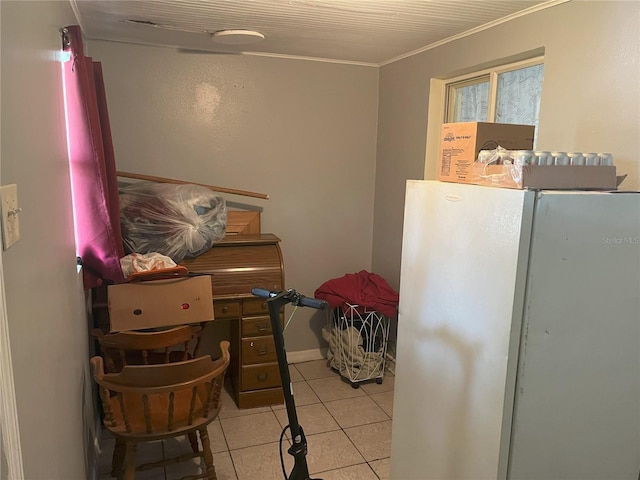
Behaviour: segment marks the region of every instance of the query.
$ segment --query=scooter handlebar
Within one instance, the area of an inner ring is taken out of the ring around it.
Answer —
[[[285,297],[294,305],[298,305],[318,309],[324,309],[328,307],[328,303],[326,301],[305,296],[298,293],[294,290],[291,289],[286,292]],[[253,288],[251,291],[253,295],[265,298],[272,298],[278,296],[281,292],[274,292],[260,288]]]
[[[256,296],[264,298],[269,298],[277,296],[277,292],[271,292],[268,290],[260,288],[253,288],[251,291],[252,294]]]
[[[310,307],[316,309],[325,309],[328,305],[326,301],[318,299],[303,296],[299,296],[299,304],[306,307]]]

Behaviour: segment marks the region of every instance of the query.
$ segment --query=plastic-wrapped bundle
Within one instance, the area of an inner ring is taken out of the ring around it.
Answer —
[[[225,236],[227,219],[226,201],[206,187],[190,184],[181,185],[160,183],[142,182],[120,188],[120,215],[124,245],[127,253],[144,253],[156,252],[167,256],[177,263],[186,258],[193,258],[207,251],[213,244],[222,240]]]

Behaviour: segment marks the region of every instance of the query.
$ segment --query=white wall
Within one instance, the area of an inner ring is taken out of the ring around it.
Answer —
[[[405,180],[422,178],[426,169],[428,178],[435,178],[437,159],[428,157],[425,169],[425,154],[430,78],[445,78],[476,70],[481,66],[495,65],[526,52],[544,48],[545,62],[539,126],[538,148],[551,150],[612,152],[619,172],[629,174],[621,188],[640,190],[640,3],[635,1],[586,1],[574,0],[503,24],[382,67],[380,72],[379,117],[372,269],[382,275],[396,288],[399,283]]]
[[[87,328],[82,288],[76,269],[68,163],[67,159],[61,75],[59,27],[77,23],[68,2],[29,2],[4,0],[0,3],[1,13],[1,176],[2,184],[17,183],[19,193],[21,240],[2,254],[6,299],[18,411],[18,418],[25,479],[86,479],[84,452],[85,432],[83,424],[84,399],[83,390],[91,385],[89,377]]]
[[[378,82],[377,68],[286,59],[182,52],[168,48],[89,40],[88,47],[93,58],[102,62],[118,170],[165,177],[269,194],[270,200],[224,195],[228,202],[239,202],[262,208],[262,230],[282,238],[286,285],[310,296],[326,280],[371,267],[371,262]],[[287,350],[294,351],[316,349],[323,343],[318,339],[326,317],[309,309],[299,309],[287,332]]]

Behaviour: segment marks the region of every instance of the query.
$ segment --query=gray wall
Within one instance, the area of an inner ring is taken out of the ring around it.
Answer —
[[[82,395],[92,382],[89,377],[87,328],[82,287],[77,274],[62,91],[59,28],[76,21],[68,2],[17,2],[3,0],[1,4],[1,157],[0,173],[2,184],[17,183],[19,196],[21,240],[2,254],[7,309],[24,473],[26,479],[87,479],[84,454],[87,430],[83,427],[83,413],[88,407],[87,418],[92,419],[89,396]]]
[[[638,155],[638,2],[571,2],[520,18],[382,67],[378,72],[372,68],[283,59],[189,53],[168,49],[95,41],[89,41],[90,52],[105,64],[106,85],[119,169],[269,193],[271,201],[227,198],[263,208],[263,230],[282,236],[288,285],[310,294],[322,281],[364,268],[383,275],[395,289],[399,287],[401,244],[405,180],[424,176],[430,78],[444,78],[522,57],[526,52],[545,51],[545,72],[540,117],[538,148],[613,152],[620,172],[629,174],[623,186],[631,189],[640,187]],[[323,320],[316,315],[311,326],[316,338],[309,336],[308,312],[301,312],[299,324],[293,324],[288,341],[291,352],[318,346],[317,331]],[[425,170],[431,179],[435,176],[436,159],[428,159]]]
[[[159,176],[269,194],[270,200],[224,195],[228,202],[238,202],[262,209],[262,231],[277,234],[282,240],[286,286],[310,295],[326,280],[371,267],[375,158],[377,124],[378,68],[286,59],[182,52],[175,49],[90,40],[88,46],[90,55],[102,62],[118,170]],[[321,345],[320,330],[326,317],[309,309],[299,309],[287,332],[288,351],[316,350]]]
[[[639,154],[639,43],[637,2],[571,2],[510,22],[381,68],[378,98],[378,69],[282,59],[185,54],[170,50],[89,41],[90,53],[103,62],[119,169],[269,193],[272,200],[227,199],[263,208],[263,229],[282,236],[288,285],[310,294],[324,280],[367,267],[398,286],[405,179],[423,177],[430,77],[444,77],[544,46],[545,72],[540,121],[539,148],[613,151],[620,171],[629,175],[624,188],[640,189]],[[20,201],[22,240],[2,254],[6,298],[25,475],[29,479],[83,479],[85,436],[82,411],[88,407],[82,397],[88,373],[87,330],[81,286],[76,272],[61,90],[58,27],[76,22],[67,2],[1,1],[1,116],[0,177],[3,184],[18,183]],[[308,334],[310,317],[303,311],[300,323],[290,326],[291,351],[317,347],[318,339]],[[427,171],[435,172],[435,159],[428,159]],[[314,332],[324,319],[314,319]]]
[[[448,77],[477,70],[479,66],[496,65],[530,51],[544,48],[545,62],[539,126],[538,148],[551,150],[612,152],[619,172],[629,174],[621,188],[640,189],[640,66],[639,2],[633,1],[581,1],[575,0],[503,24],[382,67],[380,71],[379,116],[372,269],[385,277],[396,288],[399,284],[405,179],[421,179],[425,170],[425,153],[430,79]],[[427,158],[426,163],[427,178],[435,178],[437,158]]]

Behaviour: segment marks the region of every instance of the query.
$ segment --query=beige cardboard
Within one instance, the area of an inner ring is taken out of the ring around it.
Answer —
[[[603,190],[613,190],[617,189],[616,166],[537,166],[525,165],[522,169],[522,187],[533,189],[560,189],[565,190],[580,189]]]
[[[535,127],[530,125],[518,125],[483,122],[444,123],[441,132],[441,140],[438,169],[438,180],[460,183],[472,183],[472,167],[480,150],[494,150],[499,146],[509,150],[532,150]]]
[[[162,280],[108,286],[108,306],[111,331],[135,330],[202,322],[214,319],[211,280],[210,276],[204,275],[191,278],[185,278]]]
[[[616,177],[616,166],[547,166],[527,165],[520,167],[513,165],[483,165],[476,162],[473,168],[473,175],[468,183],[506,188],[522,189],[571,190],[615,190],[624,177],[620,178]]]

